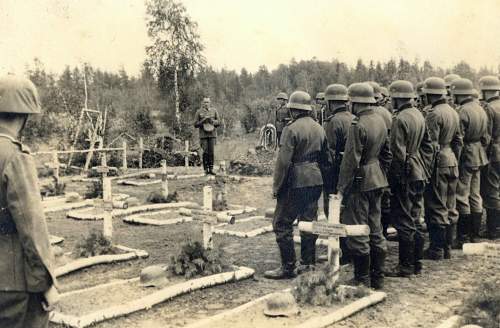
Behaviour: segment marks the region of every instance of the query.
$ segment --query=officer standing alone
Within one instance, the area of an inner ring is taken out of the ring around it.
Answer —
[[[204,98],[202,102],[202,107],[197,112],[195,116],[195,122],[194,126],[199,129],[200,145],[203,151],[202,160],[205,174],[210,175],[215,175],[213,170],[215,158],[215,147],[217,136],[216,128],[220,125],[218,113],[216,109],[210,106],[210,98]]]

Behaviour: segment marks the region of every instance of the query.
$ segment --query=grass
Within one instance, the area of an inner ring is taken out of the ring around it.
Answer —
[[[476,289],[474,293],[467,298],[461,310],[461,314],[464,318],[464,324],[473,324],[478,325],[484,328],[496,328],[500,327],[500,277],[494,275],[483,280]]]

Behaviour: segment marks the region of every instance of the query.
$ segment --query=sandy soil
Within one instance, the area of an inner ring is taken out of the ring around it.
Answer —
[[[214,243],[223,247],[227,259],[234,264],[247,266],[256,269],[255,278],[190,293],[145,311],[97,325],[97,327],[121,327],[125,328],[146,327],[179,327],[232,308],[274,291],[292,287],[291,281],[270,281],[262,277],[263,272],[279,265],[279,256],[273,233],[251,238],[242,238],[220,235],[214,235]],[[480,270],[479,261],[465,258],[460,252],[454,251],[452,260],[437,262],[426,261],[422,276],[410,279],[387,279],[386,289],[388,296],[386,302],[366,310],[334,326],[353,327],[432,327],[452,314],[471,290],[471,286]],[[61,279],[62,283],[77,288],[83,285],[109,282],[113,279],[127,279],[137,277],[143,267],[152,264],[167,263],[170,255],[174,254],[186,239],[201,240],[202,225],[194,222],[159,227],[124,224],[119,218],[114,221],[115,242],[129,247],[147,250],[150,258],[109,265],[102,265],[84,270]],[[275,202],[271,197],[271,177],[229,184],[228,200],[230,204],[253,206],[259,209],[255,215],[263,215],[266,208],[274,207]],[[65,238],[64,249],[71,249],[76,241],[92,229],[102,229],[102,221],[78,221],[66,219],[64,213],[53,213],[48,220],[50,233]],[[203,186],[214,182],[203,179],[179,180],[170,182],[171,191],[178,191],[181,200],[201,202]],[[158,190],[159,186],[135,187],[114,185],[114,192],[127,193],[142,200],[146,199],[149,192]],[[397,258],[397,243],[389,242],[389,265],[395,265]],[[86,189],[84,182],[68,186],[69,191]],[[342,274],[341,279],[346,280],[352,278],[352,270],[349,266]],[[261,327],[276,326],[271,322]],[[300,245],[295,248],[300,255]],[[81,299],[75,296],[75,302]]]
[[[257,218],[251,220],[240,222],[236,221],[233,225],[225,225],[221,227],[218,228],[220,229],[230,231],[245,232],[249,232],[254,230],[257,229],[269,226],[273,223],[270,219],[261,219]]]

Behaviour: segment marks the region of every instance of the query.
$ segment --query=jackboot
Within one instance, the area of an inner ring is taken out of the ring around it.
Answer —
[[[415,260],[415,256],[414,254],[415,250],[415,242],[399,239],[399,262],[397,266],[390,270],[384,272],[387,277],[396,277],[409,278],[415,271],[414,266]]]
[[[278,280],[283,279],[290,279],[296,277],[295,268],[296,262],[294,245],[293,241],[289,242],[283,242],[278,243],[281,259],[281,265],[278,269],[271,270],[264,272],[264,277],[270,279]]]
[[[208,175],[209,168],[208,159],[208,154],[204,152],[202,156],[202,160],[204,172]]]
[[[422,260],[424,256],[424,245],[425,241],[422,235],[418,234],[415,235],[414,250],[414,274],[417,275],[421,274],[422,268],[423,267]]]
[[[424,258],[437,261],[443,260],[444,254],[444,247],[446,243],[446,232],[445,227],[439,225],[433,224],[428,227],[429,231],[430,245],[428,249],[424,253]]]
[[[470,234],[471,242],[477,242],[477,239],[481,238],[480,237],[480,233],[482,222],[482,212],[477,212],[479,213],[471,213],[471,230]]]
[[[371,287],[376,290],[381,290],[384,286],[384,269],[386,253],[385,251],[377,249],[372,249],[370,253],[370,277]]]
[[[315,244],[318,236],[308,233],[301,233],[301,259],[300,264],[296,270],[296,274],[301,274],[308,271],[314,270],[316,262],[316,248]]]
[[[455,234],[456,234],[456,224],[452,223],[449,224],[451,225],[446,226],[445,231],[445,244],[443,250],[444,250],[443,255],[444,259],[451,259],[451,247],[453,243]]]
[[[346,242],[346,238],[340,238],[340,244],[341,254],[340,261],[340,265],[343,265],[348,264],[352,262],[352,257],[350,254],[349,249]]]
[[[455,240],[452,246],[453,249],[462,249],[464,242],[465,244],[468,240],[468,223],[471,219],[469,214],[460,214],[458,219],[457,226],[457,235]]]
[[[499,234],[498,229],[500,225],[500,212],[499,210],[491,209],[486,209],[487,221],[486,219],[487,231],[487,238],[491,240],[494,240],[499,238]]]
[[[358,255],[352,257],[354,266],[354,279],[350,281],[350,284],[358,286],[363,285],[370,288],[370,253],[365,255]]]

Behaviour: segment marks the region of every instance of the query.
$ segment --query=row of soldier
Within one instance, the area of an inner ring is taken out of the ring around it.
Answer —
[[[383,288],[384,276],[407,277],[420,274],[422,270],[422,259],[441,260],[451,258],[451,248],[460,249],[464,242],[475,242],[479,238],[483,215],[483,205],[486,210],[486,238],[497,239],[500,219],[500,79],[491,75],[480,79],[478,92],[471,81],[452,74],[443,79],[432,76],[414,87],[409,81],[394,81],[386,91],[375,82],[355,83],[348,88],[340,84],[329,85],[324,93],[325,104],[313,108],[309,94],[298,90],[288,98],[284,92],[277,97],[281,104],[277,111],[277,127],[280,146],[274,174],[273,195],[277,200],[273,225],[280,252],[282,265],[275,270],[267,271],[264,276],[274,279],[287,279],[313,268],[316,260],[315,249],[316,235],[301,232],[301,261],[296,265],[292,224],[295,219],[310,221],[317,219],[319,199],[323,191],[324,213],[328,215],[328,196],[335,193],[342,197],[341,224],[367,224],[370,228],[370,237],[350,237],[341,245],[344,262],[352,261],[354,268],[354,283],[361,284],[377,289]],[[397,267],[388,269],[384,267],[386,252],[386,230],[390,224],[398,231],[399,259]],[[429,237],[429,247],[424,251],[424,232],[421,220],[423,214]]]

